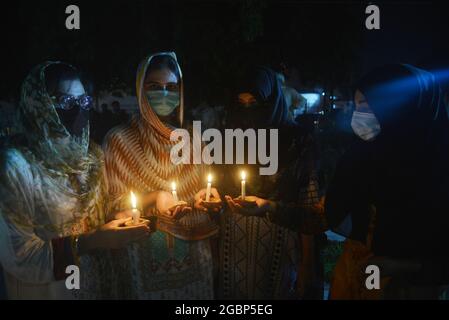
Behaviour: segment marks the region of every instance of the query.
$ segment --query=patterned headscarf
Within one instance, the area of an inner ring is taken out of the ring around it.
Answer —
[[[18,111],[23,133],[26,135],[29,149],[33,151],[33,155],[47,167],[57,171],[68,173],[83,173],[92,163],[93,159],[89,159],[88,151],[89,145],[89,127],[88,123],[85,127],[80,138],[72,137],[69,132],[62,123],[55,108],[54,101],[47,91],[45,73],[47,67],[57,64],[62,64],[62,62],[52,62],[48,61],[37,66],[32,70],[23,83],[21,90],[21,97]]]
[[[106,195],[103,171],[104,167],[103,154],[99,146],[89,143],[89,124],[84,128],[80,138],[72,137],[61,121],[55,108],[54,102],[47,91],[45,77],[46,68],[55,64],[59,64],[63,62],[45,62],[35,67],[26,78],[22,86],[20,103],[18,109],[21,130],[27,141],[27,145],[16,145],[15,147],[20,150],[29,163],[41,174],[46,176],[44,187],[61,192],[60,201],[76,201],[77,205],[70,214],[73,219],[67,221],[66,226],[84,217],[92,217],[103,214],[106,209],[104,195]],[[51,199],[47,199],[51,207]],[[68,180],[69,184],[64,183]]]

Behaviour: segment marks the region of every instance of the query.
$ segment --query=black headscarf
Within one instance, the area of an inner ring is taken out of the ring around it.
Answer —
[[[399,140],[406,143],[411,141],[415,146],[417,141],[427,143],[431,139],[445,140],[443,132],[447,134],[448,118],[443,102],[443,98],[440,88],[433,75],[428,72],[409,65],[401,65],[397,64],[380,67],[367,74],[359,83],[357,87],[365,96],[368,103],[380,123],[382,132],[377,140],[384,144],[392,143],[396,144]],[[431,144],[439,148],[443,145]]]
[[[237,81],[234,96],[245,92],[250,93],[255,97],[257,104],[251,107],[245,107],[235,103],[232,109],[228,113],[227,124],[228,128],[278,129],[278,149],[279,171],[289,172],[280,175],[277,191],[282,195],[290,194],[295,195],[299,194],[299,189],[304,187],[309,181],[310,176],[314,171],[316,163],[315,159],[316,147],[313,137],[309,131],[301,127],[290,118],[287,105],[283,94],[281,84],[275,72],[267,67],[260,66],[249,68],[241,81]]]
[[[443,253],[449,244],[449,171],[447,166],[449,159],[449,123],[440,88],[432,74],[408,65],[389,65],[374,70],[363,78],[357,88],[364,94],[369,105],[380,123],[381,131],[373,142],[358,142],[342,160],[336,173],[336,180],[330,188],[326,206],[331,226],[342,222],[342,218],[348,214],[352,215],[352,237],[361,240],[362,231],[366,231],[369,220],[366,214],[369,204],[373,204],[377,210],[372,249],[378,255],[413,258],[434,257]]]
[[[278,128],[291,126],[294,124],[289,117],[288,108],[282,91],[281,84],[274,71],[267,67],[259,66],[250,69],[234,91],[237,93],[247,92],[252,94],[256,99],[260,106],[264,106],[254,113],[255,115],[262,113],[260,117],[258,117],[254,124],[261,128],[264,127],[269,127]],[[245,110],[240,110],[238,113],[242,114]]]

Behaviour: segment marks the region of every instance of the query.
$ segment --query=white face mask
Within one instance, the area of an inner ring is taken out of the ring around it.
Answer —
[[[381,130],[380,125],[376,117],[373,113],[370,113],[354,111],[351,123],[351,126],[357,136],[366,141],[372,140],[379,134]]]

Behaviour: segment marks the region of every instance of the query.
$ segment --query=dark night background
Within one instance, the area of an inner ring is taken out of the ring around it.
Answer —
[[[102,90],[110,92],[121,88],[131,95],[135,95],[135,75],[138,64],[145,56],[158,51],[175,51],[184,73],[186,106],[196,106],[205,101],[209,105],[228,105],[231,89],[242,75],[247,65],[264,64],[277,69],[284,63],[291,72],[291,82],[297,90],[319,86],[329,92],[336,90],[345,95],[344,99],[351,100],[353,85],[362,74],[376,66],[387,63],[410,63],[420,67],[436,69],[449,67],[449,7],[444,2],[428,1],[384,1],[372,2],[380,7],[381,30],[366,30],[365,25],[367,1],[289,1],[281,0],[201,1],[185,0],[145,1],[141,0],[41,1],[18,1],[0,3],[1,63],[0,100],[16,104],[19,97],[21,83],[32,67],[46,60],[61,60],[72,64],[86,74],[95,96]],[[329,177],[336,160],[349,142],[332,131],[320,135],[323,148],[322,157],[323,177]],[[81,13],[81,30],[67,30],[65,8],[72,3],[78,5]],[[0,298],[4,298],[4,289],[0,277]],[[332,253],[330,260],[338,258],[339,250]],[[324,272],[332,271],[331,265]]]
[[[2,71],[0,98],[5,99],[17,98],[21,82],[33,66],[47,59],[68,61],[87,73],[97,89],[124,87],[134,91],[134,78],[137,65],[145,55],[161,50],[175,50],[185,74],[187,104],[194,105],[205,100],[212,104],[225,102],[229,88],[247,64],[262,63],[277,67],[282,62],[296,70],[301,84],[318,83],[325,88],[350,87],[360,74],[376,65],[388,62],[406,62],[426,66],[449,57],[448,42],[449,20],[443,3],[410,1],[394,2],[377,2],[381,11],[381,30],[371,31],[365,29],[365,9],[369,2],[351,1],[270,1],[266,0],[218,1],[142,1],[136,0],[114,1],[18,1],[2,5],[1,33]],[[65,7],[70,4],[78,4],[81,12],[81,30],[67,30],[65,26]]]

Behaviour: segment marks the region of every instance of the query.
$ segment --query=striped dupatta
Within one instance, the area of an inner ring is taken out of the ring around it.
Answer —
[[[175,53],[160,53],[144,58],[138,69],[136,85],[140,116],[133,118],[129,124],[115,128],[109,133],[104,147],[106,159],[106,164],[111,196],[115,201],[117,209],[129,208],[129,194],[131,190],[143,194],[159,190],[171,191],[170,185],[173,180],[177,183],[177,191],[179,199],[186,201],[193,207],[195,193],[205,187],[205,171],[203,166],[190,164],[173,164],[170,159],[170,150],[178,142],[170,140],[170,135],[174,129],[163,123],[152,109],[144,92],[144,81],[147,69],[153,57],[160,55],[169,55],[176,61]],[[191,214],[185,216],[177,221],[165,217],[154,211],[153,214],[158,216],[158,229],[184,240],[199,240],[207,238],[217,233],[218,228],[208,215],[194,209]],[[180,102],[179,111],[180,123],[182,123],[184,110],[183,87],[182,74],[178,63],[178,68],[180,76]]]

